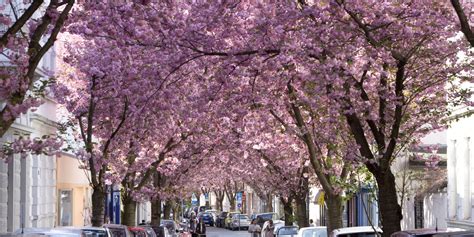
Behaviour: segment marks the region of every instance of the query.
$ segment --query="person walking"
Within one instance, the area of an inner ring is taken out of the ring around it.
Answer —
[[[310,219],[309,221],[309,225],[310,227],[314,227],[315,225],[313,219]]]
[[[192,212],[191,215],[190,220],[189,231],[191,232],[191,236],[193,237],[197,237],[198,236],[196,232],[198,225],[198,221],[194,212]]]
[[[196,230],[196,233],[198,237],[206,237],[206,226],[204,222],[203,221],[202,216],[199,220],[199,223]]]
[[[253,219],[248,229],[248,232],[251,233],[251,237],[260,237],[261,227],[257,224],[257,220],[255,219]]]
[[[273,223],[273,220],[268,220],[269,224],[267,226],[264,231],[265,231],[265,237],[275,237],[274,233],[275,227]]]

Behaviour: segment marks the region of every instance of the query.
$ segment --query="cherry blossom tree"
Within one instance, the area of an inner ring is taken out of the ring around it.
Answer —
[[[467,1],[462,1],[465,3],[463,4],[458,0],[452,0],[450,1],[452,5],[452,6],[455,11],[459,21],[460,29],[464,35],[471,47],[474,47],[474,32],[471,26],[472,24],[472,11],[473,7],[472,3]]]
[[[36,72],[42,58],[51,48],[54,44],[59,33],[63,27],[74,4],[75,0],[58,1],[60,0],[52,0],[46,5],[43,0],[35,0],[23,1],[10,0],[0,3],[0,20],[1,26],[4,30],[0,37],[0,51],[2,55],[2,61],[0,67],[1,86],[0,91],[0,100],[5,104],[1,107],[0,114],[0,136],[3,136],[20,114],[26,112],[29,108],[38,106],[41,102],[38,98],[44,90],[47,82],[37,83],[38,79]],[[16,145],[9,147],[14,148],[20,148]]]
[[[312,168],[325,192],[331,216],[328,230],[341,226],[341,193],[351,171],[363,163],[377,181],[382,225],[385,237],[400,229],[401,211],[397,198],[391,165],[397,154],[431,130],[441,128],[441,120],[450,112],[446,100],[459,92],[456,87],[445,88],[463,68],[458,68],[456,54],[463,49],[452,37],[456,34],[455,17],[452,7],[442,1],[402,1],[381,3],[369,0],[360,0],[354,5],[342,0],[330,0],[318,2],[294,1],[265,4],[254,2],[228,2],[211,4],[203,2],[179,3],[140,1],[114,5],[85,3],[84,10],[76,15],[79,20],[71,29],[87,37],[92,37],[113,43],[112,47],[101,45],[97,50],[117,48],[105,61],[120,62],[116,67],[127,65],[127,69],[113,75],[118,79],[123,74],[133,72],[135,68],[147,68],[144,78],[156,77],[144,86],[159,91],[168,81],[189,79],[206,86],[206,98],[219,103],[218,117],[228,119],[220,126],[231,126],[222,130],[219,138],[240,133],[245,126],[241,123],[252,108],[260,110],[280,123],[288,134],[292,134],[305,144]],[[225,163],[239,155],[243,155],[245,149],[228,149],[239,153],[232,154],[219,149],[221,157],[212,159]],[[224,143],[226,139],[215,139],[216,146],[246,147],[241,144]],[[117,60],[115,55],[132,58],[131,62]],[[461,25],[465,25],[461,14],[457,11]],[[469,31],[463,30],[468,40]],[[89,19],[89,13],[97,17]]]

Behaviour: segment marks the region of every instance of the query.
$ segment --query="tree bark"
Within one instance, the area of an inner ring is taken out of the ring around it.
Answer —
[[[174,202],[174,204],[172,208],[173,212],[173,218],[175,221],[179,221],[181,219],[179,218],[181,215],[181,202],[178,200]]]
[[[326,222],[328,237],[332,231],[336,229],[344,227],[343,226],[342,219],[343,205],[343,201],[342,196],[325,193],[325,202],[327,206],[327,220]]]
[[[232,211],[236,211],[236,200],[232,198],[230,199],[229,200],[230,206],[230,210]]]
[[[294,218],[293,213],[292,199],[290,198],[287,200],[283,199],[285,198],[280,198],[281,202],[283,203],[284,215],[285,226],[292,226]]]
[[[296,207],[296,217],[299,228],[308,227],[309,227],[309,220],[307,214],[307,210],[306,197],[302,195],[298,195],[295,199]]]
[[[266,202],[266,212],[273,212],[273,197],[272,193],[268,194],[267,193]]]
[[[92,200],[92,214],[91,221],[92,225],[96,227],[100,227],[104,224],[105,206],[105,197],[106,195],[104,190],[103,187],[99,186],[100,187],[93,187]]]
[[[217,210],[219,211],[223,211],[223,203],[225,195],[223,191],[215,191],[216,196],[216,200]]]
[[[401,230],[401,226],[400,222],[403,217],[401,207],[398,202],[396,189],[395,182],[395,177],[391,171],[382,173],[375,175],[378,187],[378,194],[379,212],[381,216],[381,224],[383,228],[383,236],[389,237],[393,233]]]
[[[161,207],[162,201],[160,197],[159,197],[155,199],[157,200],[153,200],[151,205],[152,217],[151,221],[152,225],[158,225],[158,227],[161,223],[161,219],[162,209]]]
[[[129,226],[135,226],[137,225],[136,220],[136,212],[137,202],[132,199],[133,198],[126,196],[128,195],[124,195],[124,197],[122,201],[124,210],[121,223],[124,225]]]
[[[170,219],[171,211],[173,204],[173,202],[169,200],[167,200],[164,205],[163,208],[163,219],[168,220]]]

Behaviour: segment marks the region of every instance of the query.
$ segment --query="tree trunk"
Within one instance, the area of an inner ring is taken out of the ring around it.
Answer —
[[[215,191],[216,197],[216,201],[217,209],[219,212],[223,211],[223,203],[225,195],[224,191]]]
[[[381,219],[381,224],[383,228],[383,236],[389,236],[393,233],[401,230],[401,226],[400,222],[403,218],[402,211],[397,199],[397,195],[395,182],[395,178],[392,172],[387,168],[388,172],[382,173],[375,175],[378,187],[378,197],[379,207]]]
[[[299,228],[308,227],[309,227],[309,222],[307,214],[307,210],[306,197],[302,195],[297,195],[295,199],[296,205],[296,215],[297,221]]]
[[[283,204],[284,208],[284,216],[285,226],[292,226],[294,218],[293,213],[292,199],[290,198],[287,200],[283,199],[285,198],[280,198],[280,199]]]
[[[271,194],[267,194],[266,201],[267,205],[266,206],[266,212],[273,212],[273,197],[271,196],[274,196],[270,193]]]
[[[124,225],[129,226],[135,226],[137,225],[136,220],[136,210],[137,202],[135,201],[130,197],[128,197],[125,195],[122,201],[123,201],[123,206],[124,210],[122,219],[121,223]]]
[[[180,220],[181,212],[181,202],[179,201],[175,201],[173,207],[172,206],[173,214],[173,219],[176,221]]]
[[[342,219],[343,205],[343,201],[342,196],[338,195],[333,195],[326,193],[325,194],[325,202],[327,206],[327,220],[326,222],[328,237],[332,231],[336,229],[344,227],[343,226]]]
[[[92,214],[91,221],[92,225],[96,227],[100,227],[104,224],[105,212],[105,199],[106,195],[104,190],[103,187],[93,187],[92,200]]]
[[[170,219],[171,210],[173,205],[173,202],[168,200],[167,200],[164,205],[163,208],[163,219],[168,220]]]
[[[236,211],[236,200],[233,198],[232,197],[229,201],[230,205],[230,210],[232,211]]]
[[[219,212],[223,211],[223,203],[224,199],[223,197],[221,198],[217,198],[217,208]]]
[[[158,227],[161,223],[161,218],[162,210],[161,206],[162,202],[160,198],[159,197],[152,201],[151,205],[152,217],[151,221],[152,225],[157,225]]]
[[[201,194],[199,193],[196,194],[197,199],[198,207],[201,206],[201,201],[200,203],[201,199]]]
[[[206,200],[205,205],[206,207],[210,207],[210,197],[208,196],[209,198]],[[209,195],[209,194],[208,194]]]

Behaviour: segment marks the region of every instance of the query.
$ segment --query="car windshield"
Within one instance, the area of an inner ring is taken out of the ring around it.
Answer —
[[[246,215],[239,215],[239,218],[242,219],[248,219],[250,218]]]
[[[107,237],[107,232],[104,230],[98,230],[84,229],[83,232],[86,237]]]
[[[336,235],[339,237],[377,237],[379,236],[375,233],[371,232],[367,232],[365,233],[356,233],[346,234]]]
[[[265,214],[261,214],[256,217],[261,218],[264,220],[277,220],[279,219],[277,214],[275,213],[269,213]]]
[[[327,231],[321,230],[305,230],[303,233],[302,237],[327,237]]]
[[[299,230],[295,227],[283,227],[278,230],[278,236],[283,235],[296,235],[298,231]]]
[[[123,229],[115,228],[109,228],[109,230],[111,234],[112,237],[125,237],[127,236],[127,232]]]

